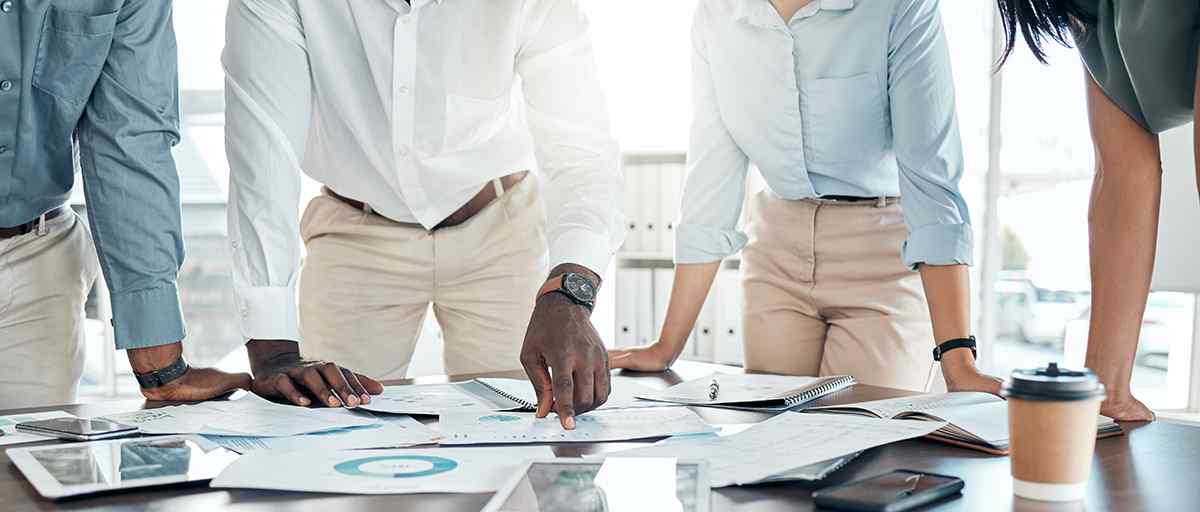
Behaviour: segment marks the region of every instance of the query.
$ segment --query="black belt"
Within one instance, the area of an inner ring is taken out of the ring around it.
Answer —
[[[9,227],[0,227],[0,239],[6,239],[27,234],[35,231],[45,222],[58,217],[70,210],[67,206],[61,206],[47,212],[38,218],[17,226]]]
[[[843,202],[864,202],[868,201],[875,202],[879,201],[879,197],[863,197],[857,196],[835,195],[826,195],[818,197],[823,200],[829,200]]]

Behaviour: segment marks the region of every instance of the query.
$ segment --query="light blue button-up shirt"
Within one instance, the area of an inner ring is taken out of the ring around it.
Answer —
[[[164,0],[6,0],[0,3],[0,226],[19,226],[67,202],[73,184],[76,163],[82,172],[90,222],[100,262],[111,293],[117,348],[136,348],[177,342],[185,336],[176,280],[184,254],[180,223],[179,180],[170,150],[179,140],[179,103],[176,47],[171,18],[172,2]]]
[[[903,248],[903,260],[908,266],[971,264],[972,236],[968,210],[957,185],[964,169],[948,50],[936,0],[813,0],[786,24],[768,0],[703,0],[696,11],[693,32],[694,117],[689,142],[688,171],[676,236],[676,263],[710,263],[738,252],[748,241],[737,226],[746,192],[746,177],[750,162],[756,165],[772,193],[786,200],[827,196],[902,196],[908,236]]]

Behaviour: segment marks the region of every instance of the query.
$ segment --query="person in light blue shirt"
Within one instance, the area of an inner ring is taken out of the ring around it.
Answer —
[[[999,392],[999,380],[979,373],[974,364],[967,266],[973,257],[970,215],[957,185],[964,171],[948,52],[936,0],[700,0],[693,27],[694,108],[683,201],[676,233],[676,272],[668,312],[658,343],[610,353],[611,366],[652,371],[668,367],[683,349],[722,259],[742,252],[744,348],[746,369],[801,375],[849,374],[866,383],[921,390],[933,386],[937,358],[949,389]],[[767,186],[751,198],[746,234],[738,228],[752,165]],[[930,358],[935,345],[946,350]]]
[[[170,150],[180,139],[176,49],[171,22],[171,2],[153,0],[52,1],[48,0],[0,0],[0,173],[0,409],[73,402],[83,365],[82,305],[99,269],[103,270],[110,292],[117,349],[126,349],[134,371],[173,382],[147,383],[143,391],[150,398],[204,399],[249,386],[250,376],[176,366],[185,330],[175,278],[185,255],[180,224],[179,182]],[[82,172],[91,231],[67,205],[77,169]]]
[[[181,356],[185,328],[176,280],[184,257],[178,177],[170,148],[180,141],[177,51],[172,22],[172,2],[161,0],[0,0],[0,409],[74,402],[83,367],[83,304],[97,274],[102,270],[110,291],[116,347],[125,350],[146,398],[165,400],[203,400],[252,386],[250,376],[188,366]],[[77,169],[82,173],[91,231],[67,205]],[[313,375],[319,383],[325,366],[279,359],[272,372]]]

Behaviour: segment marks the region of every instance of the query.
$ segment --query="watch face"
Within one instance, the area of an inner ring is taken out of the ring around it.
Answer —
[[[595,301],[596,291],[590,280],[580,275],[572,273],[569,273],[564,276],[563,285],[566,291],[577,299],[587,302]]]

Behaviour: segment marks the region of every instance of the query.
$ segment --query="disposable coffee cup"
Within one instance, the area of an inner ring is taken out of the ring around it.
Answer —
[[[1002,391],[1008,402],[1009,440],[1014,494],[1027,499],[1060,502],[1082,500],[1085,496],[1097,435],[1097,421],[1100,405],[1104,397],[1104,388],[1091,370],[1075,371],[1059,368],[1055,362],[1044,368],[1014,371]]]

